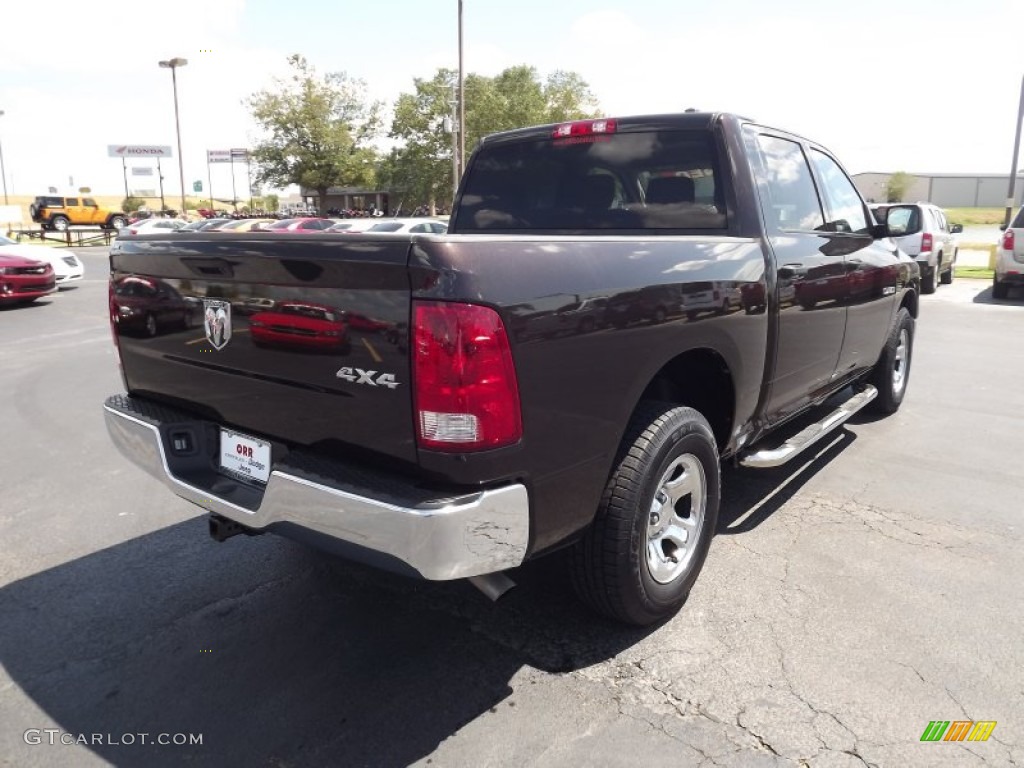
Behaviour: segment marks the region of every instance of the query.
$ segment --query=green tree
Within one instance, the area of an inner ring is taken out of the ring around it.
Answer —
[[[275,194],[269,193],[263,196],[263,209],[269,212],[276,212],[279,208],[279,196]]]
[[[458,73],[449,69],[439,69],[431,79],[414,79],[415,92],[400,95],[395,105],[390,135],[401,143],[379,164],[379,180],[397,199],[394,203],[408,209],[425,203],[433,210],[440,201],[448,202],[454,198],[451,123],[453,119],[454,84]],[[577,73],[556,71],[542,81],[533,67],[522,65],[509,68],[492,78],[469,73],[464,84],[467,154],[484,135],[507,129],[596,116],[598,104],[585,81]]]
[[[914,181],[914,177],[907,173],[902,171],[898,171],[890,176],[885,186],[886,201],[890,203],[901,202]]]
[[[121,205],[122,211],[126,213],[132,213],[137,211],[146,204],[146,199],[130,196],[122,200]]]
[[[316,190],[319,197],[319,207],[323,209],[328,188],[332,186],[367,186],[373,184],[377,155],[370,142],[380,131],[380,103],[366,100],[364,82],[349,77],[344,73],[332,73],[322,76],[300,55],[291,55],[288,60],[292,72],[287,79],[276,79],[272,87],[252,95],[247,102],[253,118],[266,135],[255,147],[252,154],[256,183],[280,187],[293,184]]]

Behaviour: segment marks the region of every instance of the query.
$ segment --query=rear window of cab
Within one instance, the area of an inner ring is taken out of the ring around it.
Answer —
[[[467,173],[454,227],[458,232],[606,232],[610,230],[721,230],[728,226],[715,143],[710,131],[648,130],[547,138],[483,144]]]

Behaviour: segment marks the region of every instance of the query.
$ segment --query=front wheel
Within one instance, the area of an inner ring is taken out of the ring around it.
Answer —
[[[705,561],[716,526],[720,497],[720,469],[716,442],[707,420],[695,409],[653,402],[642,405],[631,420],[594,520],[585,537],[574,545],[569,554],[574,587],[582,600],[597,611],[613,619],[642,627],[673,615],[685,601]]]
[[[124,216],[116,215],[109,219],[108,224],[109,228],[119,232],[122,229],[127,226],[127,220]]]
[[[869,379],[878,391],[878,395],[871,405],[874,411],[884,414],[892,414],[898,410],[904,397],[909,378],[912,355],[915,321],[906,308],[901,308],[897,314],[895,322],[877,363]]]
[[[62,216],[54,216],[51,221],[51,226],[53,230],[60,232],[66,232],[69,226],[69,218]]]

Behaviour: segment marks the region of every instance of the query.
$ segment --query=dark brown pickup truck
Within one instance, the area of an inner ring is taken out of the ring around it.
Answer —
[[[176,233],[158,237],[121,237],[111,252],[110,313],[126,391],[104,403],[109,434],[124,454],[184,498],[210,511],[214,537],[271,531],[316,544],[364,562],[430,579],[467,578],[493,594],[509,582],[502,572],[541,555],[565,549],[580,596],[598,611],[630,623],[650,624],[682,605],[707,556],[718,514],[722,458],[753,467],[775,466],[798,454],[865,405],[895,412],[907,388],[920,279],[917,265],[896,248],[830,152],[815,143],[734,115],[693,113],[584,121],[524,129],[488,137],[476,148],[462,182],[447,235],[231,234]],[[152,306],[120,302],[120,285],[141,280],[152,286]],[[161,305],[167,295],[180,296],[192,309],[173,324]]]

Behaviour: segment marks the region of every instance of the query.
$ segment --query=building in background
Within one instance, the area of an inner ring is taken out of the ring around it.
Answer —
[[[331,211],[356,210],[367,211],[371,210],[383,212],[386,216],[390,213],[389,206],[389,197],[386,191],[359,188],[337,187],[329,187],[325,198],[324,209],[321,214]],[[313,208],[319,208],[319,198],[316,190],[302,187],[300,193],[303,201]]]
[[[944,208],[977,207],[1004,208],[1007,195],[1009,174],[981,174],[933,173],[929,174],[909,174],[913,180],[900,202],[927,201]],[[887,202],[885,187],[892,173],[866,172],[852,175],[855,185],[868,202]],[[1018,177],[1015,187],[1015,207],[1020,205],[1024,196],[1024,171]]]

